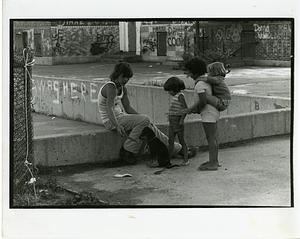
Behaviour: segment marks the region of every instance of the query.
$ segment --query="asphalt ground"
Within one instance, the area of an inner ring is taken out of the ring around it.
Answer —
[[[99,165],[91,165],[67,167],[59,167],[54,175],[60,185],[76,192],[92,192],[96,197],[112,206],[200,206],[219,206],[223,207],[230,206],[291,206],[291,187],[290,136],[278,136],[269,138],[259,139],[232,147],[222,148],[219,152],[219,159],[221,166],[217,171],[199,171],[198,168],[200,164],[208,160],[208,152],[204,150],[199,151],[195,157],[191,159],[188,166],[175,167],[170,169],[166,169],[161,172],[161,168],[152,168],[148,165],[149,159],[145,158],[140,160],[137,165],[126,166],[120,165],[117,161]],[[180,164],[181,158],[172,159],[173,164]],[[119,175],[130,174],[130,177],[116,177]]]

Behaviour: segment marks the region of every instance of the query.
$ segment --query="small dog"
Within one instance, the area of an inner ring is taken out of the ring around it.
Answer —
[[[168,149],[166,145],[162,142],[161,142],[159,138],[156,137],[154,132],[149,127],[145,127],[142,132],[140,136],[140,139],[146,141],[149,147],[151,157],[153,160],[153,158],[157,160],[159,168],[160,167],[165,167],[169,168],[172,167],[172,163],[171,165],[170,160]]]

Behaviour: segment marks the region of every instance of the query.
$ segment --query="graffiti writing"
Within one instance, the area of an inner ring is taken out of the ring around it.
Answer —
[[[114,46],[115,42],[115,38],[113,34],[109,34],[105,35],[106,34],[97,33],[96,42],[91,44],[91,48],[90,51],[92,55],[96,55],[101,54],[105,52],[108,52]]]
[[[233,26],[223,28],[219,28],[216,30],[215,37],[217,41],[229,40],[230,41],[235,42],[239,42],[241,38],[241,33],[242,29],[241,25],[231,25]]]
[[[185,28],[184,26],[169,26],[168,29],[168,35],[167,42],[168,46],[172,47],[173,46],[184,46],[184,42]]]
[[[115,25],[119,25],[119,22],[117,21],[100,21],[102,20],[95,21],[91,21],[73,20],[75,21],[70,20],[66,20],[64,21],[58,21],[57,23],[58,25],[67,26],[102,26]]]
[[[184,39],[181,37],[168,37],[167,42],[169,47],[170,46],[183,46],[184,44]]]
[[[85,103],[88,99],[90,102],[97,103],[98,99],[99,84],[91,82],[73,82],[53,80],[32,80],[32,87],[33,101],[36,101],[35,97],[41,99],[48,93],[52,99],[52,103],[56,104],[60,104],[62,98],[69,98],[72,100],[76,99],[83,100]]]
[[[154,52],[157,46],[157,42],[156,39],[152,38],[147,38],[149,39],[144,39],[143,42],[143,51],[145,51],[149,50],[153,52]]]
[[[276,24],[264,25],[254,24],[254,31],[256,32],[258,40],[259,39],[289,39],[291,36],[291,29],[290,24]]]
[[[254,30],[256,33],[258,38],[261,39],[269,39],[270,37],[270,29],[269,25],[264,25],[254,24]]]
[[[54,55],[64,55],[65,53],[65,49],[61,44],[62,40],[63,42],[64,34],[63,29],[56,29],[56,32],[52,33],[51,37],[54,45],[53,46],[53,51]]]
[[[165,32],[166,30],[166,26],[153,26],[153,32]]]

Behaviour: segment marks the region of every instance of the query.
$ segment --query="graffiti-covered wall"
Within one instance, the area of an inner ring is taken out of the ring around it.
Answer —
[[[237,23],[235,24],[229,24],[225,24],[211,25],[204,27],[203,32],[200,37],[200,52],[204,54],[208,59],[225,61],[229,58],[235,56],[240,56],[241,42],[241,33],[243,29],[242,25]]]
[[[14,26],[14,42],[20,45],[18,42],[22,41],[22,32],[27,31],[29,34],[30,46],[34,51],[36,57],[77,56],[85,56],[100,55],[104,53],[112,53],[120,51],[119,36],[119,22],[88,21],[78,21],[32,22],[26,22],[19,21]]]
[[[147,25],[143,24],[145,25],[141,25],[141,31],[140,29],[141,37],[141,50],[143,55],[156,57],[159,54],[158,49],[160,47],[159,44],[163,44],[166,49],[166,55],[168,59],[175,60],[181,60],[184,52],[187,51],[193,50],[194,38],[193,29],[191,28],[191,24],[159,24],[155,25],[151,24]],[[158,33],[165,33],[165,42],[158,42]]]
[[[229,22],[212,22],[214,21],[200,24],[199,31],[199,52],[208,60],[212,60],[227,61],[234,58],[240,60],[244,58],[253,58],[253,60],[266,60],[289,61],[291,53],[291,22],[283,21],[257,21],[245,22],[241,21]],[[164,54],[159,54],[159,40],[158,35],[162,32],[166,33],[165,41],[166,49],[166,54],[167,60],[181,60],[184,53],[195,54],[195,44],[196,32],[195,23],[183,23],[179,24],[173,23],[148,23],[143,22],[141,29],[141,48],[144,59],[153,59],[157,59]]]
[[[158,38],[158,33],[162,32],[166,32],[165,42],[167,51],[166,54],[168,60],[181,60],[184,53],[192,54],[193,55],[195,51],[195,29],[193,24],[152,24],[146,25],[145,23],[141,27],[141,42],[142,54],[145,56],[150,56],[154,57],[159,55],[158,49],[159,45]],[[241,24],[224,24],[220,25],[201,26],[199,29],[200,45],[200,52],[209,55],[217,54],[222,55],[229,55],[233,53],[241,47],[241,34],[242,28]]]
[[[52,51],[53,56],[84,56],[97,55],[105,53],[111,53],[119,51],[119,25],[114,25],[112,26],[63,26],[51,27],[51,31]]]
[[[291,50],[291,24],[288,22],[284,22],[280,23],[254,23],[254,30],[256,34],[256,38],[259,44],[256,46],[256,58],[266,60],[290,60]]]

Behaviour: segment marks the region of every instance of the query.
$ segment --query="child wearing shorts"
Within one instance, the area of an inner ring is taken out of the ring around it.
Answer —
[[[165,82],[164,86],[164,90],[168,92],[172,96],[169,108],[168,118],[169,122],[169,148],[170,156],[173,151],[175,137],[177,135],[179,142],[182,146],[183,157],[183,161],[182,165],[189,165],[188,155],[188,151],[187,146],[184,139],[184,121],[186,114],[179,113],[181,110],[187,108],[187,103],[186,105],[185,97],[182,91],[185,89],[185,85],[183,81],[176,77],[171,77]]]

